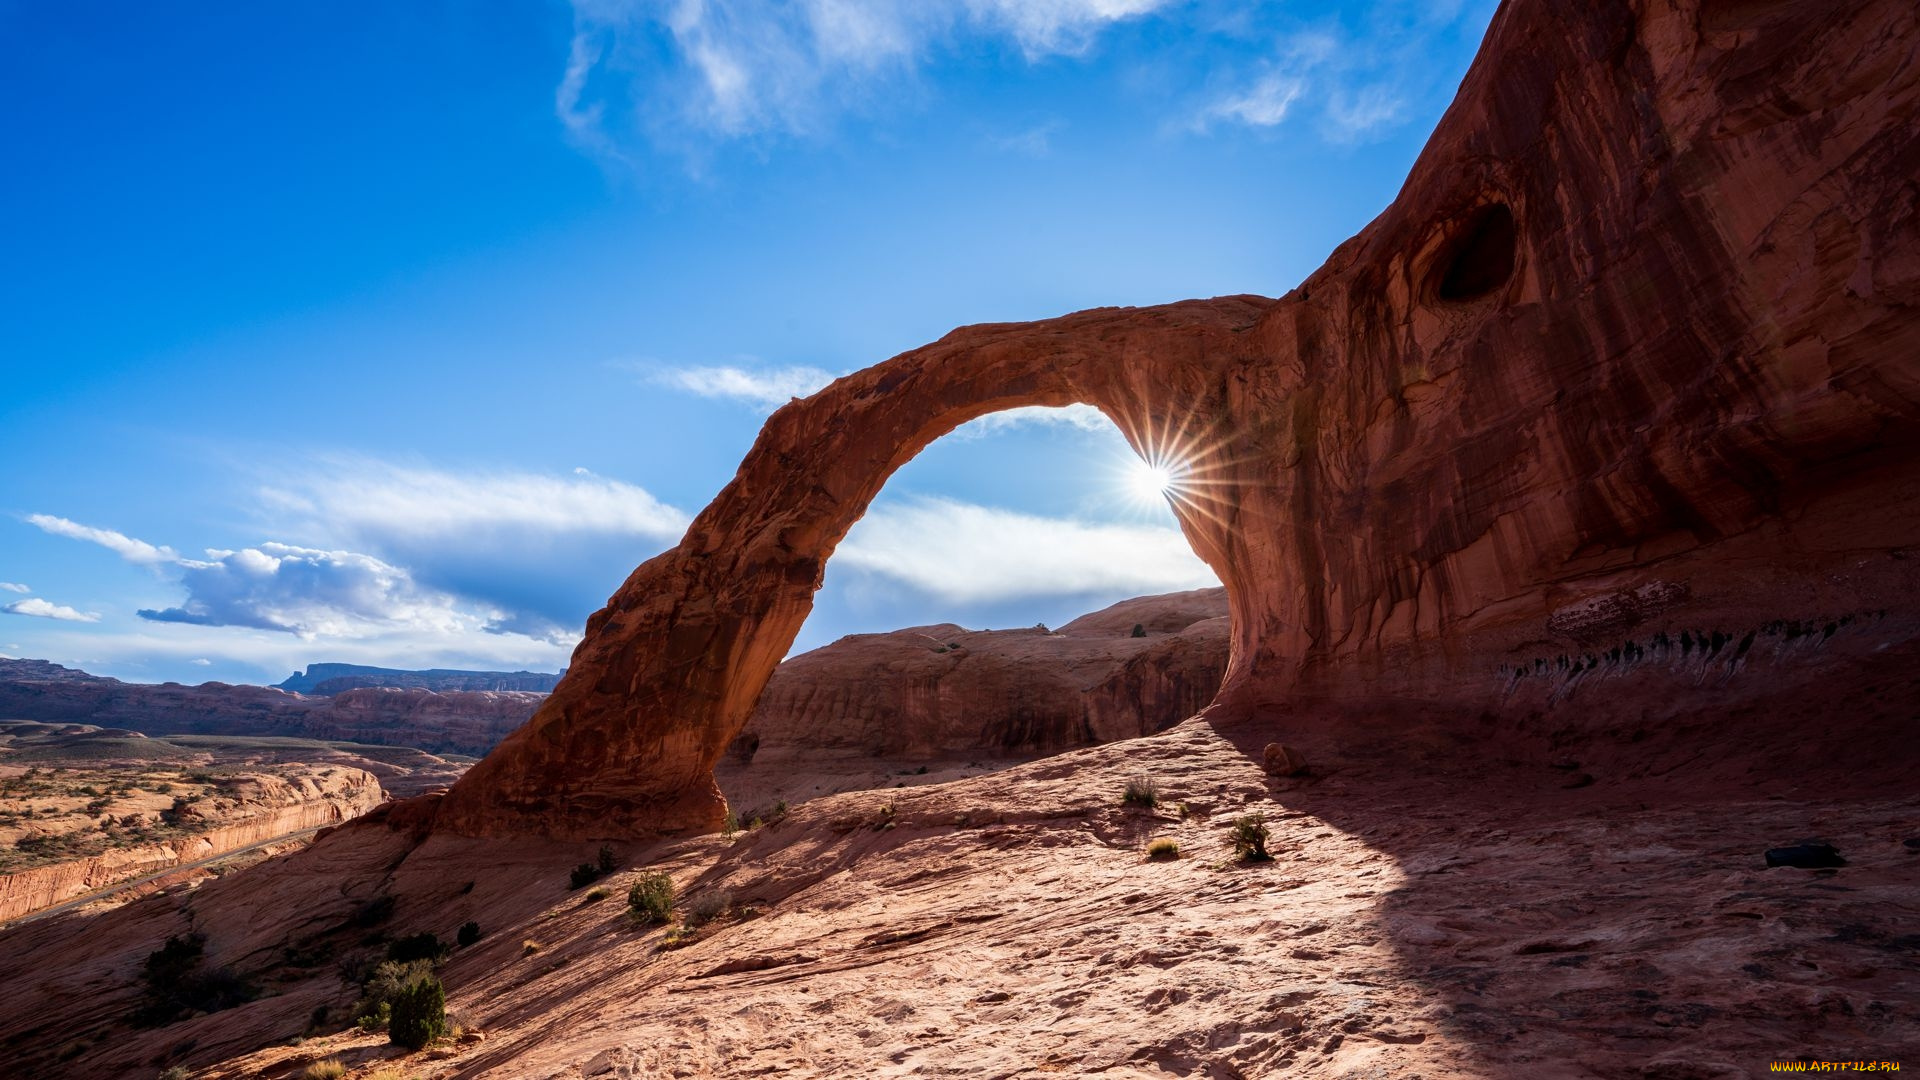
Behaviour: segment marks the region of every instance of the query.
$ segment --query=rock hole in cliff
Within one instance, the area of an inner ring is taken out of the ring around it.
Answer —
[[[1514,268],[1517,228],[1511,210],[1502,203],[1490,203],[1475,210],[1460,226],[1438,260],[1433,289],[1435,299],[1452,302],[1469,301],[1486,296],[1507,282]]]

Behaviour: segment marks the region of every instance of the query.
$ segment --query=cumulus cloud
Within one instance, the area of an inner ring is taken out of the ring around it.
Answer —
[[[91,527],[60,517],[43,514],[34,514],[27,518],[28,522],[48,533],[97,544],[115,552],[128,561],[138,564],[155,565],[175,562],[179,557],[172,549],[153,545],[127,536],[116,531]]]
[[[889,578],[947,602],[966,603],[1120,590],[1139,594],[1215,586],[1218,578],[1192,552],[1182,534],[1174,527],[1088,522],[1039,516],[934,497],[921,497],[878,506],[856,525],[835,556],[835,563]]]
[[[367,555],[346,551],[327,551],[271,542],[238,551],[208,551],[208,560],[181,560],[176,564],[189,598],[178,606],[161,610],[143,609],[137,613],[146,620],[209,626],[236,626],[293,633],[306,638],[363,636],[372,630],[402,627],[429,632],[453,633],[481,628],[494,614],[463,609],[454,597],[419,587],[408,571]]]
[[[12,602],[0,607],[0,611],[20,615],[51,619],[60,621],[89,623],[98,622],[102,616],[96,613],[84,613],[68,606],[55,604],[39,598],[31,598]]]
[[[643,122],[721,138],[815,131],[833,111],[868,93],[880,75],[911,76],[937,42],[962,37],[1011,42],[1030,60],[1085,51],[1105,26],[1161,9],[1166,0],[778,0],[574,0],[575,33],[555,99],[556,114],[577,147],[607,154],[620,140],[607,127],[605,118],[640,111]]]
[[[740,401],[769,412],[785,404],[792,398],[809,396],[833,381],[838,376],[820,369],[803,366],[755,369],[721,365],[655,369],[648,372],[648,380],[652,383],[707,398]]]
[[[9,582],[0,582],[0,590],[23,594],[31,592],[30,587],[24,584]]]

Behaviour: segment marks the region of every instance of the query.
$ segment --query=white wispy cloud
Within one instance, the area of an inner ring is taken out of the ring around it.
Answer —
[[[1055,120],[1012,133],[991,136],[985,141],[991,149],[999,152],[1034,158],[1045,158],[1052,153],[1052,136],[1064,126],[1062,122]]]
[[[684,531],[691,518],[635,485],[582,470],[564,476],[516,471],[459,472],[424,466],[395,464],[367,458],[329,456],[286,471],[260,488],[266,505],[323,524],[347,540],[408,538],[468,539],[505,533],[549,536],[586,533],[673,540]]]
[[[1357,141],[1376,131],[1396,124],[1406,112],[1408,102],[1396,90],[1384,84],[1362,87],[1353,90],[1339,89],[1332,94],[1326,107],[1325,134],[1334,141]]]
[[[935,497],[922,497],[878,506],[856,525],[835,555],[836,563],[886,577],[948,602],[967,603],[1121,590],[1142,594],[1218,585],[1216,575],[1194,555],[1180,531],[1172,527],[1090,522],[1038,516]]]
[[[957,428],[953,434],[966,439],[995,434],[1023,427],[1038,426],[1070,427],[1085,431],[1106,431],[1112,428],[1111,422],[1095,407],[1080,404],[1061,407],[1026,406],[986,415]]]
[[[1300,75],[1278,72],[1270,72],[1262,76],[1246,89],[1233,93],[1209,105],[1198,120],[1198,126],[1203,128],[1215,120],[1230,120],[1257,127],[1272,127],[1284,121],[1293,105],[1307,89],[1307,79]]]
[[[911,77],[935,43],[962,36],[1013,42],[1029,60],[1084,52],[1105,26],[1159,10],[1170,0],[800,0],[574,0],[575,33],[555,98],[556,114],[577,146],[601,154],[618,145],[623,133],[609,130],[607,117],[642,114],[642,122],[722,138],[741,138],[770,132],[801,133],[817,130],[833,112],[869,97],[876,80],[887,75]],[[669,54],[660,56],[658,41],[671,40]]]
[[[147,543],[127,536],[116,531],[87,526],[62,517],[34,513],[27,518],[28,522],[48,533],[97,544],[113,551],[129,562],[148,565],[175,563],[179,557],[172,549]]]
[[[586,616],[603,602],[635,565],[677,540],[691,521],[688,514],[635,485],[578,468],[564,475],[510,471],[464,471],[336,455],[276,471],[260,487],[263,532],[299,538],[309,546],[361,551],[408,570],[417,586],[459,597],[492,613],[487,626],[494,632],[556,641],[575,640]]]
[[[9,582],[0,582],[0,590],[10,591],[16,593],[28,593],[32,591],[30,587],[24,584]]]
[[[1359,34],[1337,22],[1277,35],[1271,52],[1257,63],[1234,72],[1230,67],[1191,118],[1190,128],[1203,132],[1219,127],[1271,130],[1304,115],[1317,135],[1334,144],[1359,142],[1382,135],[1410,120],[1415,100],[1448,91],[1432,73],[1430,58],[1437,44],[1468,27],[1483,26],[1488,4],[1413,4],[1376,0],[1342,16],[1358,23]]]
[[[727,365],[670,368],[663,367],[646,370],[646,378],[652,383],[707,398],[737,400],[769,412],[793,398],[809,396],[833,381],[837,376],[821,369],[803,366],[751,369]]]
[[[89,623],[98,622],[102,616],[96,613],[84,613],[69,606],[55,604],[39,598],[30,598],[9,603],[0,607],[0,611],[20,615],[51,619],[60,621]]]

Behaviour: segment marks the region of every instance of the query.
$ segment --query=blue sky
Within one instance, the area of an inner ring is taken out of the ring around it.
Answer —
[[[0,386],[0,650],[139,681],[276,681],[310,661],[552,669],[562,665],[586,618],[639,562],[668,546],[728,478],[774,403],[970,323],[1045,318],[1086,307],[1289,289],[1388,203],[1464,72],[1495,5],[1489,2],[1246,3],[1168,0],[581,0],[568,3],[38,4],[0,0]],[[1056,411],[991,417],[942,440],[899,472],[836,557],[798,649],[852,633],[947,620],[979,628],[1053,624],[1122,597],[1211,583],[1162,506],[1127,497],[1125,444],[1097,415]]]

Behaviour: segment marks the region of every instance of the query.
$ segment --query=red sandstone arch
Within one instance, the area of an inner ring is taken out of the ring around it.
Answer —
[[[1203,448],[1205,486],[1180,514],[1188,538],[1230,591],[1235,653],[1213,711],[1226,715],[1374,692],[1497,710],[1465,660],[1552,640],[1555,606],[1655,581],[1699,618],[1756,617],[1789,592],[1803,605],[1881,605],[1858,553],[1920,544],[1920,124],[1920,21],[1910,0],[1727,2],[1640,0],[1577,6],[1510,0],[1395,203],[1285,299],[1237,297],[1143,309],[1102,309],[1024,326],[976,326],[852,376],[773,415],[739,472],[675,548],[643,564],[590,624],[566,677],[539,713],[459,782],[438,808],[437,826],[471,834],[526,832],[581,839],[716,826],[724,809],[710,772],[807,614],[826,559],[892,471],[952,426],[1002,408],[1082,402],[1102,409],[1138,447],[1168,437]]]
[[[711,773],[810,613],[828,559],[892,473],[936,439],[971,419],[1018,406],[1090,404],[1111,418],[1137,450],[1172,444],[1196,449],[1185,462],[1194,480],[1176,506],[1184,532],[1233,595],[1231,539],[1217,508],[1229,505],[1230,465],[1239,451],[1231,424],[1222,424],[1225,378],[1250,360],[1245,337],[1272,300],[1229,298],[1146,310],[1107,309],[1035,325],[966,327],[935,343],[838,381],[810,398],[791,402],[771,416],[734,480],[694,522],[680,545],[641,565],[592,621],[564,680],[536,716],[464,778],[438,813],[442,826],[481,833],[502,820],[538,819],[548,834],[587,837],[718,827],[726,810]]]

